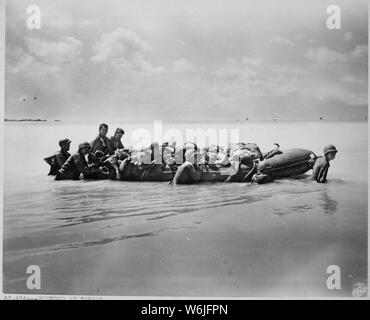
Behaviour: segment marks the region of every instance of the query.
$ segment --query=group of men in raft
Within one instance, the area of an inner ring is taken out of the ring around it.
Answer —
[[[202,172],[209,168],[215,170],[230,167],[231,172],[225,182],[252,182],[260,184],[272,181],[272,177],[258,171],[257,163],[261,161],[282,153],[279,149],[279,144],[275,143],[270,151],[263,154],[255,143],[240,143],[229,145],[227,149],[217,146],[199,149],[194,143],[187,143],[179,148],[175,143],[165,143],[160,146],[158,143],[152,143],[148,148],[138,149],[124,147],[121,141],[125,130],[117,128],[114,135],[110,139],[107,137],[108,125],[102,123],[99,127],[99,134],[91,144],[87,142],[79,144],[77,153],[69,154],[71,140],[63,139],[59,141],[60,150],[53,155],[43,159],[51,166],[49,174],[55,176],[55,180],[78,180],[82,174],[85,179],[140,180],[145,180],[149,175],[160,176],[165,170],[173,173],[172,184],[187,184],[199,182]],[[326,182],[327,175],[330,161],[334,159],[337,151],[333,145],[327,145],[324,150],[324,156],[316,158],[313,168],[313,179],[319,182]]]

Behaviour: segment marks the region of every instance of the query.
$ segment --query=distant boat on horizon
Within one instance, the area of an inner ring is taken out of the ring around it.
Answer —
[[[17,122],[45,122],[48,120],[44,119],[38,119],[40,118],[36,119],[9,119],[5,118],[4,121]]]

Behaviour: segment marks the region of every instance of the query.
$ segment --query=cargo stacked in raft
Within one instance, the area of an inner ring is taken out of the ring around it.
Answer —
[[[292,177],[302,175],[306,173],[313,168],[316,156],[312,151],[304,149],[294,148],[296,149],[289,149],[268,159],[263,160],[256,164],[256,172],[258,172],[270,176],[274,179]],[[228,167],[216,166],[209,167],[208,165],[201,164],[196,166],[200,169],[200,176],[198,182],[225,182],[233,172],[234,168],[231,166]],[[170,170],[157,171],[154,165],[152,169],[148,168],[148,174],[141,175],[139,170],[127,180],[134,181],[172,181],[176,173]],[[147,167],[152,165],[143,165]]]
[[[85,179],[106,179],[128,181],[166,181],[175,184],[189,184],[203,182],[254,182],[260,184],[270,182],[276,179],[301,175],[312,169],[315,162],[316,156],[312,151],[298,148],[280,151],[278,144],[274,144],[274,148],[263,155],[258,146],[253,143],[241,143],[230,145],[227,149],[217,146],[199,149],[195,144],[186,144],[182,147],[176,148],[175,143],[171,146],[169,144],[160,146],[154,142],[149,148],[137,149],[119,149],[110,155],[103,155],[99,152],[92,153],[90,143],[84,143],[79,146],[79,152],[71,156],[56,174],[56,180],[64,180],[72,177],[77,180],[82,174]],[[50,165],[50,157],[43,159]],[[67,175],[69,169],[74,174]],[[84,160],[86,155],[88,161]]]

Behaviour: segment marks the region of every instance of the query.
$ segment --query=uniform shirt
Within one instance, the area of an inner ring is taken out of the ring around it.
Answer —
[[[82,173],[86,176],[90,174],[90,169],[88,165],[84,156],[77,152],[69,157],[62,167],[59,171],[59,172],[62,176],[64,175],[73,176],[77,179],[80,175]]]
[[[312,179],[316,180],[318,182],[326,182],[326,181],[328,170],[330,166],[329,162],[325,157],[321,156],[316,159],[313,169],[313,174]]]
[[[50,170],[48,174],[48,175],[52,175],[55,176],[60,168],[61,168],[66,161],[69,157],[71,155],[67,152],[63,152],[62,150],[58,151],[53,155],[43,159],[50,165]]]
[[[116,139],[113,135],[110,139],[111,145],[111,150],[114,151],[118,149],[124,149],[124,147],[120,139]]]
[[[55,155],[55,160],[56,164],[58,167],[59,170],[71,155],[69,152],[64,152],[60,150]]]
[[[99,136],[95,138],[95,139],[91,144],[91,152],[94,153],[99,150],[100,151],[101,151],[105,154],[111,153],[111,144],[110,139],[106,138],[108,137],[103,137]]]

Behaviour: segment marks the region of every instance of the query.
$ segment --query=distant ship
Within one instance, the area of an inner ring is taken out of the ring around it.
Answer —
[[[6,119],[5,117],[4,121],[22,122],[45,122],[48,120],[42,119]]]

